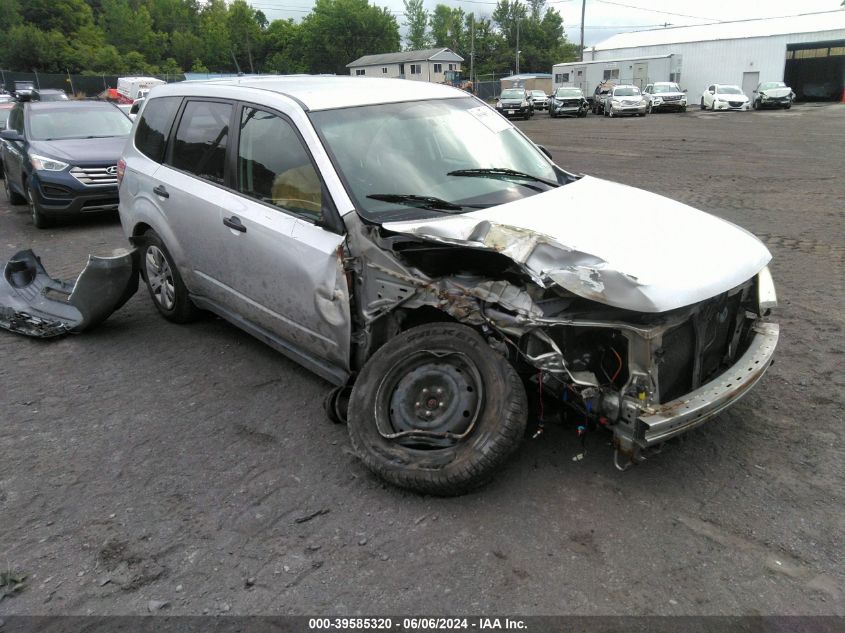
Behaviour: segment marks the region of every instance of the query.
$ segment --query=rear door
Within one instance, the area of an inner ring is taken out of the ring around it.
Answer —
[[[191,293],[220,302],[228,299],[228,293],[220,279],[225,266],[220,250],[222,243],[220,220],[223,209],[228,208],[236,196],[227,188],[226,158],[236,105],[231,101],[203,98],[188,98],[183,103],[163,163],[154,174],[152,193],[158,205],[164,212],[168,227],[179,247],[177,253],[172,253]]]

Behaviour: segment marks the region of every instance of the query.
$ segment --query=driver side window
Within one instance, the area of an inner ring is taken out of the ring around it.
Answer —
[[[322,184],[310,157],[292,126],[286,119],[266,111],[244,106],[241,114],[240,131],[237,159],[238,191],[250,197],[318,222],[322,217]]]

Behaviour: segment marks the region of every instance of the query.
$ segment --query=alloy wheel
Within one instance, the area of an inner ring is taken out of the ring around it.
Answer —
[[[149,245],[146,251],[145,268],[151,291],[156,301],[166,310],[172,310],[175,304],[175,284],[171,268],[163,252],[155,245]]]

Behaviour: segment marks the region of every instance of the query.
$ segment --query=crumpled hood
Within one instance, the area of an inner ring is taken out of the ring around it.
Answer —
[[[689,305],[725,292],[756,275],[772,258],[767,248],[751,233],[726,221],[660,195],[605,180],[586,176],[567,185],[513,202],[464,214],[416,221],[387,222],[382,225],[387,230],[441,242],[501,252],[517,263],[541,285],[557,284],[574,294],[613,306],[643,312],[662,312]]]
[[[760,91],[760,96],[765,95],[769,97],[776,98],[784,97],[789,96],[792,92],[790,88],[773,88]]]

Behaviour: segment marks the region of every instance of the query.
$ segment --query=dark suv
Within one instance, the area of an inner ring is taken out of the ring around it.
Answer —
[[[87,212],[117,210],[118,200],[116,165],[132,126],[132,121],[114,105],[105,102],[71,101],[17,103],[12,110],[5,129],[1,134],[3,141],[0,155],[5,176],[4,185],[7,198],[11,204],[28,203],[35,227],[46,228],[56,217]]]

